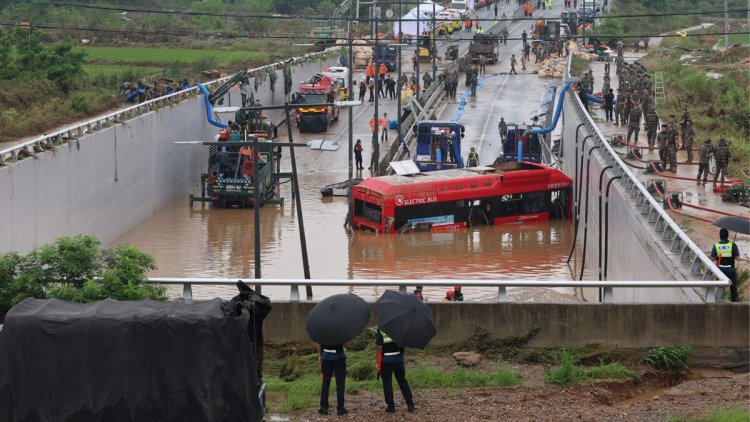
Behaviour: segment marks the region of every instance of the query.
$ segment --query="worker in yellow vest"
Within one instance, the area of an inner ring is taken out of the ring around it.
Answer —
[[[716,263],[720,270],[728,277],[731,282],[730,290],[732,302],[737,302],[738,298],[737,279],[736,275],[735,262],[736,258],[739,257],[739,250],[736,244],[728,240],[728,230],[723,228],[720,231],[720,241],[715,243],[711,251],[711,256],[716,259]]]
[[[413,412],[415,409],[412,393],[408,382],[405,377],[404,356],[404,348],[398,345],[384,332],[379,329],[376,332],[376,348],[377,366],[376,364],[377,373],[382,377],[385,401],[387,406],[385,410],[386,413],[395,413],[396,411],[393,395],[392,382],[392,378],[394,375],[407,405],[408,412]]]

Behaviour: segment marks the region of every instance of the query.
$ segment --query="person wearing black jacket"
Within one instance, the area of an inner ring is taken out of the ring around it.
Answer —
[[[404,348],[398,345],[385,333],[377,329],[375,344],[376,344],[377,372],[382,377],[384,393],[384,398],[387,406],[384,411],[387,413],[395,413],[396,409],[393,396],[392,381],[394,375],[407,405],[407,410],[412,413],[415,409],[412,393],[408,382],[405,377],[404,356]]]
[[[608,93],[605,93],[603,97],[604,101],[604,106],[606,119],[607,123],[613,120],[614,97],[613,89],[609,89]]]
[[[337,415],[345,415],[349,411],[344,407],[346,367],[346,356],[343,348],[343,344],[333,345],[324,345],[318,344],[317,347],[319,356],[318,361],[321,368],[322,381],[319,413],[323,415],[328,415],[329,411],[328,397],[330,384],[332,376],[336,377],[337,406]]]

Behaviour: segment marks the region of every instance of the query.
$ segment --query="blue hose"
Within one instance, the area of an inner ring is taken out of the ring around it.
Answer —
[[[204,97],[206,108],[206,117],[208,122],[214,126],[218,127],[223,129],[228,127],[228,125],[224,123],[217,121],[212,118],[212,106],[209,100],[210,94],[206,88],[203,84],[198,83],[196,85],[201,91],[204,95]]]
[[[560,94],[560,98],[558,101],[553,118],[552,122],[549,127],[543,128],[536,128],[530,131],[526,131],[529,133],[540,134],[545,134],[551,132],[555,127],[558,121],[562,108],[564,98],[565,94],[568,90],[572,84],[580,82],[580,78],[571,78],[563,87]]]
[[[517,161],[518,163],[522,162],[523,147],[524,143],[523,139],[519,139],[518,143],[517,156]]]

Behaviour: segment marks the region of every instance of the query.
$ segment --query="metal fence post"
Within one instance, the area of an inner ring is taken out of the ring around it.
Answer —
[[[498,289],[498,302],[504,303],[508,301],[507,298],[506,286],[499,286]]]
[[[183,283],[183,299],[188,300],[192,300],[192,283]]]
[[[299,291],[299,286],[295,284],[292,284],[290,288],[290,302],[299,302],[300,298]]]

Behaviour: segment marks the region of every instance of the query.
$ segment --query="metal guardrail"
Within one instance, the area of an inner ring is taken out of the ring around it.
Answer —
[[[53,132],[49,134],[44,134],[25,142],[0,150],[0,166],[9,165],[19,161],[24,156],[28,157],[60,146],[67,142],[73,141],[87,133],[103,129],[118,123],[122,123],[128,120],[146,113],[184,100],[200,93],[199,88],[194,86],[190,88],[124,108]],[[293,58],[292,62],[326,54],[342,47],[332,47],[322,52],[316,52]],[[275,68],[280,62],[278,62],[249,70],[251,73]],[[207,88],[223,83],[232,76],[222,78],[204,83]]]
[[[578,122],[582,123],[592,140],[591,146],[600,146],[599,151],[607,164],[614,167],[610,170],[616,176],[623,177],[618,182],[624,189],[637,210],[646,217],[653,229],[663,242],[668,243],[672,253],[679,254],[679,261],[682,265],[689,266],[689,273],[696,276],[700,276],[702,280],[708,280],[712,278],[725,282],[729,282],[727,278],[721,271],[673,220],[663,208],[652,196],[613,149],[583,106],[578,95],[567,95],[564,101],[571,101]],[[572,61],[573,54],[569,54],[565,74],[566,80],[571,77],[569,72]]]
[[[604,288],[604,303],[612,303],[612,288],[664,288],[687,287],[707,287],[706,302],[713,302],[716,288],[729,286],[729,280],[717,281],[576,281],[552,280],[463,280],[432,279],[414,280],[365,279],[312,279],[308,280],[300,279],[242,279],[247,285],[274,286],[290,286],[290,302],[300,302],[299,286],[358,287],[370,287],[374,286],[397,287],[404,293],[410,286],[452,287],[459,284],[463,287],[481,287],[498,289],[497,302],[508,302],[506,287],[581,288]],[[192,300],[192,289],[193,285],[206,286],[233,286],[241,279],[237,278],[148,278],[149,283],[164,285],[183,285],[182,297],[187,300]]]

